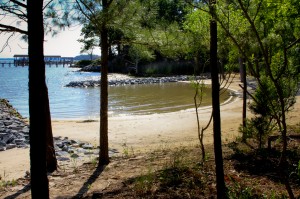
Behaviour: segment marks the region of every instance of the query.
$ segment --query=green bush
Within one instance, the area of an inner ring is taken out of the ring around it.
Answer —
[[[93,63],[92,62],[91,60],[81,60],[79,61],[75,64],[75,65],[79,67],[84,67]]]

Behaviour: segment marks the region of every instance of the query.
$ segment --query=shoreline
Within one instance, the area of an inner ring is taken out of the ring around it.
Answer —
[[[196,116],[194,110],[189,110],[157,114],[132,116],[132,115],[113,117],[108,117],[109,148],[118,150],[118,155],[123,155],[125,150],[135,154],[144,153],[159,149],[168,149],[180,146],[198,146],[199,142],[197,132]],[[100,124],[99,120],[88,122],[80,119],[60,120],[52,119],[53,136],[60,136],[91,143],[97,146],[99,142],[99,134]],[[24,177],[26,171],[30,170],[29,157],[29,149],[12,149],[0,153],[0,175],[3,176],[5,171],[5,180],[10,180]],[[220,107],[221,111],[222,139],[223,145],[236,139],[239,135],[238,128],[242,121],[242,98],[236,97],[233,102],[224,104]],[[294,124],[299,123],[298,116],[300,109],[300,96],[297,96],[294,110],[290,113],[288,118],[289,124]],[[211,113],[211,107],[206,107],[199,110],[200,122],[201,126],[206,125]],[[208,145],[213,143],[213,139],[212,124],[205,132],[204,143]],[[238,92],[242,89],[238,86],[240,81],[236,78],[229,88]],[[251,113],[248,110],[247,117],[251,117]],[[60,166],[64,167],[65,165],[59,162]]]
[[[147,115],[131,115],[108,117],[109,127],[109,148],[116,149],[119,153],[115,155],[122,155],[125,150],[130,150],[130,152],[135,154],[147,152],[163,148],[173,148],[179,146],[194,146],[199,144],[198,140],[196,118],[194,109],[186,109],[186,110],[168,113],[153,114]],[[62,120],[52,119],[53,137],[61,136],[90,143],[96,147],[99,142],[99,134],[100,124],[99,119],[91,122],[85,122],[88,118],[82,119],[72,119]],[[0,171],[5,172],[6,179],[16,179],[24,176],[26,171],[30,171],[29,154],[29,149],[11,149],[0,153]],[[221,110],[228,115],[223,118],[231,118],[240,123],[240,118],[241,100],[237,96],[234,102],[222,105]],[[199,110],[201,116],[200,123],[205,124],[210,116],[211,108],[209,105]],[[212,143],[211,126],[208,130],[204,140],[207,145]],[[236,131],[227,133],[226,138],[231,140],[237,136]],[[71,165],[71,163],[59,162],[59,166],[67,164]],[[231,130],[227,128],[223,130],[227,132]],[[233,125],[236,122],[226,122]],[[0,173],[3,177],[4,173]]]

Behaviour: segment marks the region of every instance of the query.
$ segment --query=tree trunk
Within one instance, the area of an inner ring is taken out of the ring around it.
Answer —
[[[47,163],[47,172],[53,173],[56,169],[57,171],[57,161],[55,152],[53,136],[52,131],[51,118],[49,102],[47,87],[46,86],[44,97],[46,109],[46,124],[45,128],[46,134],[46,143],[47,149],[46,153],[47,153],[46,159]]]
[[[242,58],[240,58],[240,63],[241,71],[240,76],[241,74],[241,81],[243,84],[243,109],[242,118],[243,128],[244,132],[245,132],[246,126],[246,120],[247,108],[246,110],[247,104],[247,87],[246,70],[246,66],[244,62],[244,59]],[[245,133],[244,133],[243,134],[242,140],[245,141],[246,141]]]
[[[216,166],[217,194],[217,199],[226,198],[226,194],[224,178],[223,162],[222,151],[221,130],[220,107],[219,91],[220,89],[218,72],[217,51],[217,23],[215,19],[215,15],[216,13],[215,8],[216,0],[210,0],[210,10],[212,18],[210,22],[210,60],[211,68],[212,90],[212,96],[213,118],[213,126],[214,144],[215,162]]]
[[[295,197],[291,186],[289,180],[289,175],[290,175],[287,168],[288,168],[288,163],[286,155],[287,151],[287,132],[286,115],[284,103],[284,98],[282,92],[282,88],[279,93],[279,89],[278,90],[279,96],[281,104],[281,109],[282,119],[281,123],[282,123],[281,135],[282,143],[283,144],[282,149],[279,165],[279,170],[282,180],[283,178],[283,183],[284,183],[290,199],[294,199]],[[277,88],[280,88],[279,85]]]
[[[47,126],[47,104],[46,100],[47,90],[45,79],[45,65],[43,51],[44,34],[43,19],[43,0],[28,0],[27,3],[28,29],[28,42],[29,46],[28,50],[29,58],[29,109],[30,129],[29,133],[30,139],[30,159],[31,169],[30,167],[31,175],[31,188],[32,198],[40,199],[41,198],[45,199],[49,198],[48,180],[47,176],[46,153],[47,149],[46,144],[47,135],[45,130]]]
[[[109,48],[108,41],[108,32],[105,22],[102,26],[101,31],[101,98],[100,96],[101,101],[100,106],[101,106],[100,111],[100,143],[99,162],[99,166],[105,165],[109,163],[108,144],[108,81],[107,77],[108,73],[108,52]],[[107,5],[107,0],[102,0],[102,3],[104,15],[106,15],[107,9],[108,3]]]

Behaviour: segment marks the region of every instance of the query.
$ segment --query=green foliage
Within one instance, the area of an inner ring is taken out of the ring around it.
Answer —
[[[134,190],[137,194],[142,195],[149,193],[153,188],[155,186],[154,182],[155,176],[154,174],[150,169],[147,174],[141,176],[134,179]]]
[[[17,181],[14,179],[12,180],[7,180],[9,181],[4,180],[0,180],[0,190],[7,187],[12,186],[13,187],[17,185]]]
[[[255,193],[254,195],[252,188],[244,186],[243,186],[237,181],[233,179],[235,178],[231,178],[231,180],[233,183],[233,185],[229,186],[228,187],[228,193],[227,191],[228,197],[230,199],[244,199],[259,198]]]
[[[177,62],[171,61],[169,62],[160,62],[156,63],[156,62],[148,64],[145,65],[140,67],[140,73],[144,74],[146,76],[159,76],[178,75],[184,75],[182,74],[188,75],[192,75],[194,71],[194,65],[188,62]]]
[[[202,188],[203,184],[202,180],[203,178],[202,174],[198,171],[199,167],[191,168],[191,162],[189,162],[187,157],[188,151],[184,148],[178,148],[170,155],[169,159],[166,163],[166,165],[163,169],[156,171],[151,170],[153,169],[148,169],[148,172],[146,174],[133,179],[132,178],[133,188],[138,195],[150,195],[156,192],[165,191],[173,189],[177,189],[179,188],[185,190],[198,190]]]
[[[242,136],[244,140],[249,139],[247,138],[252,138],[256,139],[259,145],[259,148],[262,148],[266,142],[266,141],[268,137],[272,132],[274,128],[274,122],[268,117],[264,117],[260,115],[256,115],[254,118],[248,119],[246,121],[246,128],[243,128],[242,124],[239,128],[239,131],[242,132]]]
[[[133,147],[129,147],[127,144],[126,140],[125,139],[122,145],[124,158],[129,158],[135,155]]]
[[[81,67],[82,67],[92,64],[92,60],[81,60],[77,62],[76,65],[76,66]]]
[[[97,59],[93,60],[91,64],[94,65],[101,65],[101,59]]]
[[[150,51],[152,50],[143,45],[136,45],[134,44],[130,46],[128,55],[129,55],[131,59],[135,62],[136,66],[138,65],[138,62],[143,61],[150,61],[154,60],[155,57],[154,56],[153,51]]]
[[[73,172],[76,173],[80,172],[79,171],[78,158],[77,160],[78,156],[74,155],[71,155],[71,167],[73,168]]]
[[[12,187],[17,185],[17,181],[14,179],[10,180],[6,180],[7,176],[8,177],[6,173],[5,172],[4,170],[3,175],[0,175],[0,190],[4,189],[10,186],[12,186]]]

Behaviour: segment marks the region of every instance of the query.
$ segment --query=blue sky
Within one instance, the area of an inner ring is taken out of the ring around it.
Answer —
[[[51,35],[46,35],[45,39],[44,48],[44,55],[60,55],[66,57],[73,57],[79,55],[81,50],[82,44],[77,41],[80,37],[80,32],[81,28],[80,26],[76,26],[61,32],[53,38]],[[17,35],[12,38],[9,43],[10,48],[6,47],[3,52],[0,52],[0,58],[8,58],[13,57],[14,54],[27,54],[27,43],[21,40],[21,36]],[[0,51],[7,40],[7,36],[0,35]],[[95,49],[93,53],[99,55],[100,55],[100,49]]]

